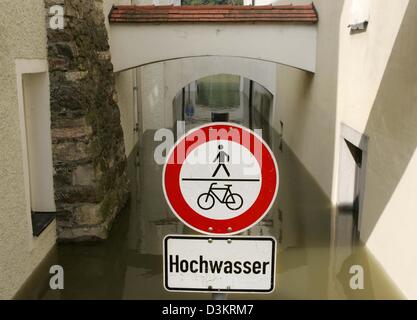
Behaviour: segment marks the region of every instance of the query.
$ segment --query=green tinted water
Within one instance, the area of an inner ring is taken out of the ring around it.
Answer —
[[[264,220],[245,234],[250,235],[272,235],[278,240],[277,267],[277,286],[275,292],[267,295],[233,294],[228,298],[245,299],[395,299],[403,298],[372,256],[352,238],[352,216],[348,214],[337,214],[326,196],[300,162],[272,128],[263,128],[269,130],[269,143],[278,160],[280,172],[280,186],[278,198],[272,210]],[[192,234],[169,210],[163,195],[161,183],[162,167],[154,163],[153,154],[157,143],[153,141],[154,131],[146,131],[141,143],[129,157],[129,175],[131,182],[131,196],[130,201],[117,220],[107,241],[94,243],[58,244],[54,251],[17,298],[56,299],[211,299],[211,294],[191,293],[169,293],[164,290],[162,272],[162,240],[166,234]],[[65,289],[60,291],[51,290],[48,286],[49,277],[48,270],[51,264],[63,265],[65,273]],[[365,289],[357,291],[350,288],[349,283],[352,276],[349,272],[351,265],[362,265],[365,273]],[[187,124],[189,128],[207,121],[203,113],[197,112],[192,123]],[[243,101],[240,108],[247,108],[247,101]],[[260,118],[254,123],[265,123]],[[247,120],[243,118],[240,123],[247,124]]]

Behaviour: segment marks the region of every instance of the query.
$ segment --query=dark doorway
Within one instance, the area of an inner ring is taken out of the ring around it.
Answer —
[[[346,136],[342,137],[341,142],[339,174],[338,206],[339,212],[339,218],[352,225],[352,241],[354,242],[360,239],[360,229],[362,205],[364,192],[365,172],[365,162],[367,143],[367,138],[350,129],[345,128],[345,132],[349,132]]]

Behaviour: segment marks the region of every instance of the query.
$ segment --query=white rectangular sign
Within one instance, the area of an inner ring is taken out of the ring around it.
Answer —
[[[271,237],[223,237],[170,235],[164,238],[164,286],[169,291],[197,291],[220,292],[241,292],[268,293],[274,291],[275,281],[275,274],[276,240]]]

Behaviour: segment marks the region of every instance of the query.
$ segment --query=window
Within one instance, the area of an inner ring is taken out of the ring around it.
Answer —
[[[352,233],[352,240],[356,241],[359,237],[363,202],[365,189],[366,163],[368,143],[368,137],[357,132],[351,128],[343,124],[341,129],[340,150],[339,175],[338,198],[338,203],[339,213],[344,215],[345,223],[351,217]]]
[[[22,139],[25,182],[26,195],[27,199],[27,211],[32,223],[32,232],[34,236],[39,236],[44,229],[53,221],[56,212],[54,197],[52,151],[49,94],[49,76],[47,70],[47,62],[44,60],[17,60],[16,65],[18,88],[19,109]]]

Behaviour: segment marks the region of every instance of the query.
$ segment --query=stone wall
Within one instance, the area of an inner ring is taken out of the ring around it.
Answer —
[[[101,0],[45,0],[47,16],[51,5],[63,5],[65,10],[65,26],[63,30],[55,30],[48,28],[48,56],[50,76],[51,108],[55,198],[57,211],[58,238],[64,240],[105,239],[114,219],[126,202],[128,191],[123,135],[115,87],[113,68],[110,58],[108,40]]]

